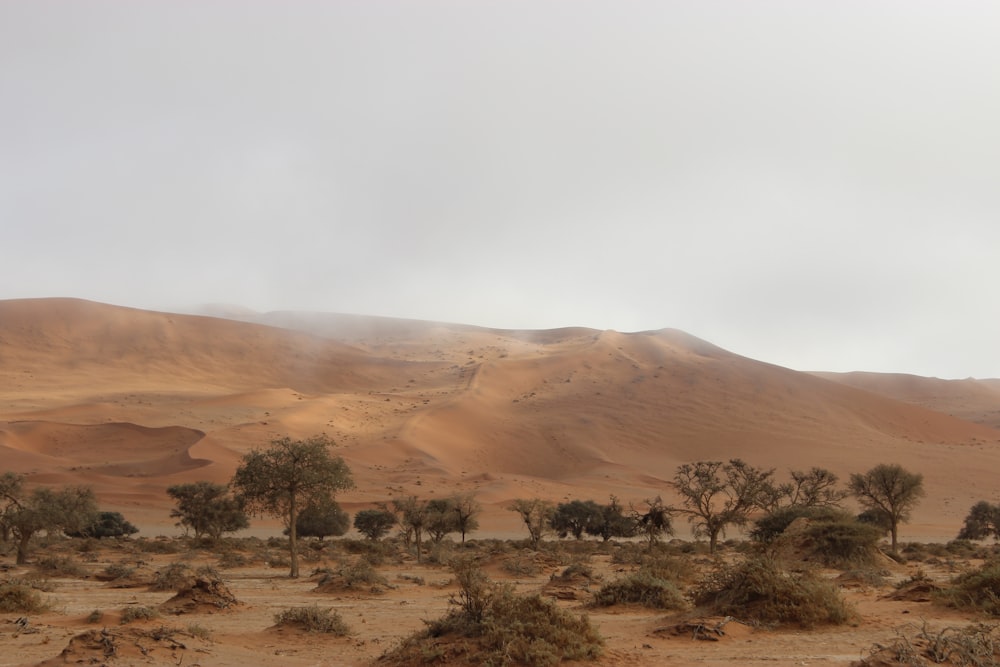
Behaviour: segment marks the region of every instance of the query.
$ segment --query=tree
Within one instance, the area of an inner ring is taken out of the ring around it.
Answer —
[[[72,537],[92,538],[123,537],[140,532],[138,528],[126,520],[120,512],[100,511],[92,523],[77,531],[66,531],[67,536]]]
[[[482,508],[472,493],[459,494],[452,497],[456,516],[457,529],[460,533],[462,542],[465,542],[466,534],[476,530],[479,526],[477,516],[481,511]]]
[[[372,541],[377,540],[386,535],[393,525],[397,524],[397,518],[393,513],[384,508],[378,509],[368,509],[357,512],[354,519],[354,527],[362,534]]]
[[[322,540],[328,536],[343,536],[350,527],[350,516],[334,501],[325,501],[320,504],[310,504],[303,508],[297,518],[297,533],[299,537],[316,537]],[[287,535],[291,532],[286,528],[283,533]]]
[[[924,494],[922,474],[908,472],[897,464],[880,464],[865,473],[855,473],[851,475],[849,486],[851,492],[862,506],[870,510],[878,510],[884,514],[890,525],[891,541],[891,548],[894,554],[897,549],[898,527],[900,523],[909,519],[912,510]]]
[[[96,500],[92,490],[86,487],[67,487],[57,490],[37,488],[26,496],[9,498],[10,504],[6,509],[4,521],[18,542],[16,562],[19,565],[26,563],[31,538],[40,531],[52,532],[56,531],[77,532],[92,524],[97,514]]]
[[[665,505],[658,495],[655,499],[648,499],[644,501],[647,506],[646,512],[641,512],[633,508],[632,512],[636,527],[636,531],[646,536],[650,546],[654,545],[661,534],[673,535],[673,530],[671,514],[676,510]]]
[[[637,525],[635,517],[625,513],[624,509],[619,502],[617,497],[611,495],[609,504],[600,506],[600,516],[597,522],[585,529],[588,534],[601,537],[605,543],[612,537],[626,538],[635,536],[637,530]]]
[[[11,532],[10,517],[20,506],[20,498],[22,497],[24,476],[11,472],[7,472],[0,476],[0,535],[5,543],[9,541]]]
[[[441,542],[446,535],[459,530],[458,519],[453,498],[440,498],[427,501],[426,530],[432,541],[436,544]]]
[[[992,536],[995,541],[1000,539],[1000,505],[994,505],[984,501],[980,501],[971,508],[957,537],[958,539],[979,540]]]
[[[332,502],[337,491],[350,488],[353,484],[349,468],[340,457],[332,456],[329,450],[333,443],[324,434],[303,440],[293,440],[287,437],[271,441],[269,449],[251,451],[243,456],[230,485],[238,493],[238,498],[251,513],[274,516],[282,519],[289,531],[290,577],[299,577],[297,520],[300,511],[308,505]]]
[[[790,471],[792,482],[781,486],[781,491],[788,499],[790,507],[839,507],[841,502],[850,494],[849,490],[836,488],[838,477],[830,471],[819,467],[813,467],[806,471]]]
[[[602,521],[602,511],[600,506],[592,500],[583,501],[579,500],[574,500],[567,503],[561,503],[555,507],[550,523],[553,530],[563,539],[571,533],[577,541],[582,539],[584,532],[589,532]]]
[[[179,484],[168,487],[167,494],[176,501],[176,507],[170,512],[170,517],[180,519],[176,525],[192,529],[197,540],[206,535],[217,541],[224,533],[235,532],[246,528],[250,525],[242,504],[230,495],[227,486],[206,481],[198,482]]]
[[[535,498],[536,499],[515,499],[508,509],[519,514],[528,529],[532,548],[537,549],[542,538],[550,526],[550,521],[556,509],[551,502]]]
[[[416,548],[417,562],[420,563],[422,556],[421,552],[422,536],[428,520],[428,501],[422,501],[413,496],[402,499],[393,499],[392,504],[394,509],[399,515],[399,522],[404,533],[404,538],[408,547],[412,536]]]
[[[715,552],[719,537],[728,525],[744,526],[754,510],[767,508],[776,494],[772,479],[774,471],[755,468],[738,459],[732,459],[727,463],[712,461],[701,461],[679,466],[672,485],[680,494],[684,508],[676,510],[687,515],[696,535],[708,535],[710,542],[710,553]]]

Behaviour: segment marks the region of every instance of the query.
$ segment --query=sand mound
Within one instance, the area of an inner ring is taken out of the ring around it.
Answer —
[[[180,665],[196,651],[205,648],[205,642],[179,630],[162,627],[150,630],[131,627],[121,627],[88,631],[73,637],[59,655],[40,663],[41,667],[69,664],[125,665]]]
[[[240,603],[222,581],[217,579],[203,576],[197,576],[190,585],[183,588],[173,597],[160,605],[160,610],[167,614],[212,613],[230,609]]]
[[[692,619],[666,626],[662,626],[654,629],[651,634],[658,637],[687,639],[693,641],[707,641],[716,642],[720,641],[739,642],[745,642],[753,631],[751,627],[731,617],[708,617]]]

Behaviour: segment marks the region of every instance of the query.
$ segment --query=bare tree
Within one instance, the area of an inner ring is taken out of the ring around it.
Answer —
[[[549,528],[555,509],[553,503],[535,498],[533,499],[515,499],[508,509],[519,514],[527,528],[529,532],[529,538],[533,548],[537,549],[542,538]]]
[[[738,459],[732,459],[727,463],[716,461],[700,461],[679,466],[675,475],[673,486],[680,494],[684,507],[676,510],[687,515],[696,535],[709,536],[710,552],[714,553],[720,536],[728,525],[744,526],[754,510],[766,508],[775,495],[772,480],[774,469],[767,470],[755,468]]]
[[[391,504],[399,516],[399,522],[406,535],[411,535],[416,547],[417,563],[421,562],[421,555],[422,536],[429,519],[429,503],[425,500],[420,500],[413,496],[402,499],[394,499]],[[408,546],[410,541],[407,536],[406,542]]]
[[[474,494],[470,493],[453,495],[453,504],[456,515],[456,520],[463,544],[465,542],[466,534],[478,529],[479,525],[477,516],[481,512],[482,507],[476,499]]]
[[[922,474],[909,472],[897,464],[879,464],[864,474],[856,473],[851,475],[849,486],[851,492],[863,507],[880,512],[889,521],[891,538],[891,548],[894,554],[897,549],[898,527],[900,523],[909,519],[912,510],[924,495]]]
[[[846,489],[836,489],[838,478],[832,471],[817,467],[813,467],[804,472],[792,470],[790,474],[792,481],[780,487],[781,492],[788,500],[789,505],[795,507],[837,507],[851,493]]]

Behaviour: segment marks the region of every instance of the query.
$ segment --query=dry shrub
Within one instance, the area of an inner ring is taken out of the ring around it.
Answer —
[[[335,571],[322,572],[314,592],[335,592],[345,590],[364,590],[374,593],[382,593],[389,584],[388,580],[376,571],[369,561],[363,558],[352,564],[345,564]]]
[[[576,616],[535,595],[517,596],[509,586],[492,584],[474,563],[464,561],[456,564],[456,577],[460,585],[459,597],[452,601],[457,607],[437,621],[428,622],[427,629],[406,639],[397,647],[382,657],[383,663],[404,665],[445,663],[474,664],[494,666],[514,664],[549,666],[565,660],[591,660],[599,657],[604,642],[585,616]]]
[[[810,571],[795,574],[784,571],[772,558],[757,556],[732,565],[723,565],[708,576],[698,587],[694,595],[696,604],[711,609],[714,613],[766,625],[798,625],[807,628],[822,624],[843,624],[855,618],[854,612],[842,598],[837,588]]]
[[[176,590],[190,585],[194,578],[194,573],[187,564],[179,563],[172,563],[163,569],[156,572],[153,582],[150,585],[150,589],[155,591],[172,590]]]
[[[595,606],[609,606],[617,604],[639,604],[649,608],[674,610],[684,608],[686,603],[679,590],[671,581],[658,577],[645,569],[606,584],[594,595]]]
[[[897,630],[893,640],[885,644],[877,643],[872,646],[867,657],[852,664],[852,667],[924,666],[930,663],[937,664],[944,663],[966,667],[994,667],[998,664],[997,657],[1000,652],[1000,639],[996,627],[983,624],[973,624],[962,628],[948,627],[938,630],[933,629],[925,622],[919,627],[911,624]]]
[[[1000,560],[994,560],[983,564],[979,569],[964,573],[953,579],[949,587],[937,593],[934,597],[934,601],[959,609],[973,609],[995,616],[1000,616]]]
[[[306,607],[289,608],[275,615],[274,620],[277,627],[291,627],[311,633],[330,634],[337,636],[344,636],[349,633],[349,629],[337,612],[328,608],[322,608],[315,605]]]
[[[48,605],[32,587],[22,583],[2,583],[0,587],[0,612],[7,613],[39,613],[48,609]]]
[[[64,556],[48,556],[38,560],[35,565],[36,569],[51,576],[62,577],[84,577],[88,574],[86,568],[72,558]]]
[[[124,625],[139,620],[151,620],[159,616],[156,610],[147,606],[131,606],[123,609],[120,623]]]

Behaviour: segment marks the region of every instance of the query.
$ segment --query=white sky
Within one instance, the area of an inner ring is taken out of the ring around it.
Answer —
[[[71,296],[159,310],[223,301],[260,310],[303,309],[419,318],[510,328],[584,326],[622,331],[678,327],[738,353],[797,369],[898,371],[943,377],[1000,377],[1000,4],[977,0],[591,1],[582,0],[92,1],[3,0],[0,4],[0,298]]]

